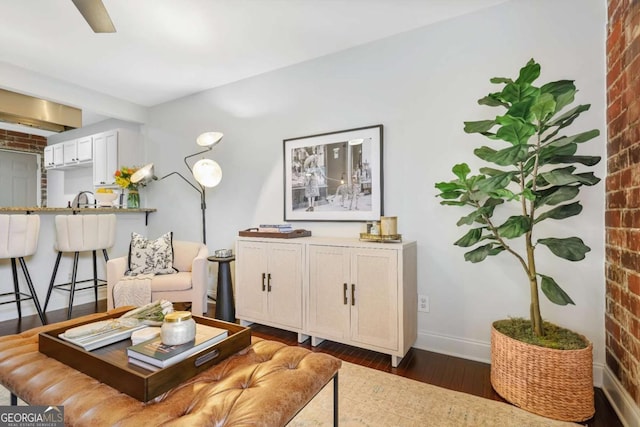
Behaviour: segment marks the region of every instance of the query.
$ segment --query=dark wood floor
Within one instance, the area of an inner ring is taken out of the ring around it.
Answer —
[[[490,384],[490,366],[487,364],[412,348],[397,368],[392,368],[389,356],[379,353],[328,341],[325,341],[317,347],[311,347],[309,340],[301,344],[297,344],[297,334],[261,325],[252,325],[252,334],[257,337],[284,342],[289,345],[298,346],[333,355],[345,361],[402,376],[426,383],[499,401],[504,401],[493,390]],[[600,388],[595,388],[596,415],[586,423],[580,423],[591,427],[615,427],[623,426]],[[40,325],[39,319],[36,315],[23,318],[21,322],[14,320],[0,322],[0,335],[14,334]],[[74,307],[73,317],[106,310],[106,300],[100,300],[97,306],[91,303]],[[66,309],[51,311],[46,315],[48,323],[66,320]],[[213,317],[215,306],[210,303],[208,311],[208,316]]]

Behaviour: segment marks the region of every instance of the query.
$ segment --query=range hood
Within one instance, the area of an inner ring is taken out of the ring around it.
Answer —
[[[80,109],[49,101],[1,89],[0,90],[0,121],[32,127],[53,132],[61,132],[81,127],[82,125],[82,113]]]

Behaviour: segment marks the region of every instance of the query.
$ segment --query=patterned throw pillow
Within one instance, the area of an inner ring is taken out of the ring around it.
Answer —
[[[154,240],[149,240],[136,232],[132,232],[128,261],[129,269],[125,274],[129,276],[133,276],[141,274],[172,274],[178,272],[173,266],[172,232],[167,233]]]

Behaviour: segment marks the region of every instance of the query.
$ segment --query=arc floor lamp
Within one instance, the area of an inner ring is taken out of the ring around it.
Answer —
[[[223,139],[223,133],[219,132],[205,132],[197,137],[196,144],[201,147],[205,147],[205,149],[190,155],[184,157],[184,162],[199,186],[195,185],[180,173],[176,171],[170,173],[159,178],[154,175],[154,164],[150,163],[137,170],[131,177],[132,183],[146,183],[152,180],[162,180],[173,175],[177,175],[200,194],[202,218],[202,241],[206,245],[206,202],[205,198],[206,192],[206,188],[212,188],[216,186],[221,182],[222,176],[222,170],[218,163],[211,159],[207,158],[200,159],[191,166],[187,160],[198,155],[203,154],[209,151]]]

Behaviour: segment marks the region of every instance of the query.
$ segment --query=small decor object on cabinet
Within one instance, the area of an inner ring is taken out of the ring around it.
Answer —
[[[384,236],[395,235],[397,234],[397,217],[383,216],[380,220],[380,234]]]
[[[374,221],[367,225],[367,232],[363,233],[360,233],[360,241],[383,242],[390,242],[397,243],[402,241],[402,235],[397,233],[397,216],[390,217],[382,216],[379,221]]]
[[[288,139],[284,140],[284,158],[285,206],[284,221],[364,221],[378,219],[383,212],[382,125],[372,126]]]

